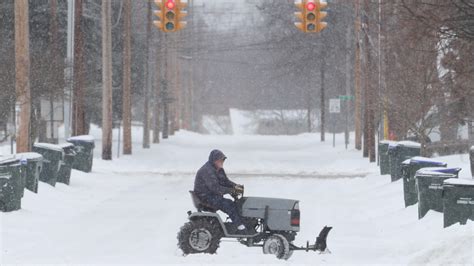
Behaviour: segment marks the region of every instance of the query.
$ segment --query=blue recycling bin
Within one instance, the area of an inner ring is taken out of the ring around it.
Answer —
[[[424,168],[417,171],[415,176],[416,180],[416,185],[418,196],[418,213],[419,219],[423,218],[429,210],[431,210],[439,212],[443,212],[443,181],[452,178],[458,178],[458,174],[461,168],[443,168],[437,167],[435,168]]]
[[[447,163],[440,162],[429,158],[417,156],[410,159],[405,160],[401,165],[403,181],[403,185],[405,206],[406,207],[416,204],[418,201],[418,195],[416,187],[415,175],[418,170],[423,168],[430,167],[447,167]]]

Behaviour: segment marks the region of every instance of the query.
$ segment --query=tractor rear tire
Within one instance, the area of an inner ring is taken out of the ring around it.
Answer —
[[[264,241],[263,248],[263,253],[266,254],[273,254],[279,259],[288,260],[292,255],[294,250],[290,250],[290,245],[288,241],[283,235],[277,234],[273,234]]]
[[[178,247],[182,250],[184,255],[196,253],[204,253],[215,254],[217,249],[219,248],[220,240],[222,236],[222,231],[218,224],[213,221],[204,219],[200,219],[188,222],[183,225],[180,230],[177,237],[178,239]]]

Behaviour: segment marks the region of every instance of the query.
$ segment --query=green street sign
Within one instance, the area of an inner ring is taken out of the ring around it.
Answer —
[[[354,96],[350,95],[341,95],[340,94],[339,99],[345,101],[353,100],[354,98]]]

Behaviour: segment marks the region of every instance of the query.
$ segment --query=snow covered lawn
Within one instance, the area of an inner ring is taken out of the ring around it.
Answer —
[[[474,264],[474,224],[470,221],[464,227],[457,224],[443,230],[443,214],[431,212],[422,220],[418,220],[417,205],[404,209],[402,181],[391,183],[389,176],[379,176],[377,165],[371,164],[353,149],[346,151],[340,141],[335,149],[331,142],[321,143],[317,134],[306,134],[295,136],[206,136],[188,132],[181,132],[148,150],[142,150],[136,142],[133,156],[127,156],[108,162],[96,158],[92,174],[73,171],[70,186],[59,184],[54,188],[41,182],[38,195],[25,190],[21,211],[0,214],[1,231],[0,264],[154,264],[282,264],[286,265],[351,264],[363,265],[372,264]],[[328,245],[333,254],[297,252],[287,261],[280,261],[271,256],[263,254],[260,248],[248,248],[234,242],[222,242],[217,255],[191,255],[183,257],[177,247],[176,235],[180,227],[187,219],[187,210],[194,210],[188,192],[193,186],[194,173],[207,159],[208,154],[212,148],[220,148],[228,157],[225,166],[227,172],[235,182],[245,184],[246,195],[300,199],[301,230],[295,243],[304,246],[307,240],[314,241],[321,228],[326,224],[334,227],[328,238]],[[467,155],[438,158],[451,166],[462,167],[461,177],[469,177]],[[96,149],[96,157],[100,156],[100,142]]]

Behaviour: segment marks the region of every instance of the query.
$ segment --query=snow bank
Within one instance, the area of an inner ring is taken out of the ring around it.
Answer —
[[[187,265],[191,264],[210,265],[222,264],[247,265],[278,264],[283,265],[420,265],[474,264],[474,224],[471,220],[465,225],[455,224],[443,230],[443,214],[430,211],[422,220],[418,220],[417,206],[404,207],[402,180],[391,183],[389,176],[379,176],[376,164],[371,164],[355,149],[344,150],[344,135],[337,135],[336,149],[329,143],[320,143],[318,134],[306,134],[295,136],[208,136],[182,131],[150,149],[143,150],[136,143],[133,156],[122,156],[112,161],[100,161],[100,149],[96,147],[93,173],[87,174],[73,170],[70,187],[59,183],[55,188],[41,182],[38,195],[25,190],[21,211],[0,214],[0,264],[120,264]],[[214,148],[221,148],[228,157],[225,168],[234,181],[245,185],[247,196],[292,198],[300,200],[301,218],[301,230],[295,241],[295,245],[305,245],[307,239],[312,242],[325,224],[335,227],[328,236],[328,245],[333,254],[296,252],[289,261],[280,261],[271,256],[262,254],[261,248],[249,248],[234,242],[222,242],[217,255],[191,255],[183,257],[176,246],[176,234],[187,218],[186,212],[194,209],[188,191],[192,189],[196,170],[207,160],[208,153]],[[436,158],[453,166],[468,169],[469,163],[468,154]],[[99,134],[94,129],[91,135]],[[135,141],[142,136],[133,136]],[[466,170],[459,175],[466,175]]]

